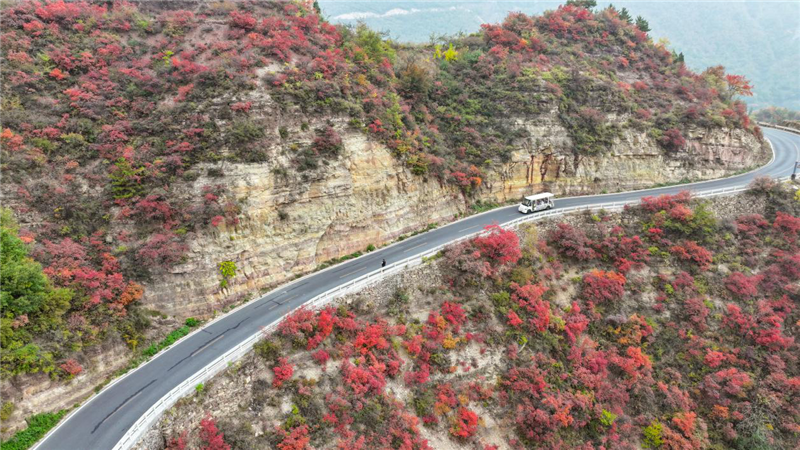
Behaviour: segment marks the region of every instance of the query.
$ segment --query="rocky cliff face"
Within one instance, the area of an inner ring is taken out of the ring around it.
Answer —
[[[310,271],[323,261],[364,250],[370,244],[379,245],[435,222],[444,223],[466,209],[466,203],[457,190],[442,186],[434,180],[425,180],[412,174],[398,162],[385,147],[367,139],[361,132],[342,132],[344,151],[340,158],[313,172],[285,173],[274,170],[276,163],[250,164],[225,164],[223,179],[197,179],[195,186],[223,182],[242,204],[243,211],[238,226],[220,229],[212,235],[201,236],[193,241],[187,261],[147,286],[143,304],[167,313],[180,316],[207,315],[223,303],[280,283]],[[238,273],[225,291],[219,288],[218,264],[225,260],[235,261]]]
[[[307,273],[324,261],[366,249],[369,244],[382,245],[405,233],[423,228],[430,223],[445,223],[466,210],[468,202],[457,189],[411,174],[384,146],[341,124],[344,151],[339,158],[312,172],[275,171],[284,157],[276,147],[271,162],[260,164],[225,164],[222,179],[199,178],[193,186],[223,182],[241,202],[243,211],[240,224],[194,239],[186,262],[148,284],[143,302],[146,306],[179,317],[208,315],[228,303]],[[658,183],[715,178],[766,161],[768,151],[747,131],[722,129],[693,129],[684,151],[668,155],[647,133],[624,132],[609,154],[575,159],[566,131],[554,114],[533,121],[517,120],[517,125],[526,128],[536,141],[529,145],[522,143],[509,162],[495,169],[475,197],[500,202],[512,201],[526,194],[547,190],[570,195],[642,188]],[[229,260],[235,262],[238,270],[230,285],[224,291],[219,284],[218,263]]]
[[[557,110],[533,120],[516,119],[516,125],[525,129],[530,134],[532,143],[521,143],[520,149],[513,153],[511,161],[498,168],[488,177],[485,190],[479,194],[482,198],[498,201],[512,201],[526,194],[546,189],[561,195],[595,194],[604,191],[610,192],[646,188],[658,184],[690,180],[694,181],[716,178],[766,162],[770,157],[769,145],[760,143],[751,133],[741,129],[711,128],[691,128],[687,135],[687,145],[678,152],[667,152],[646,132],[626,128],[615,142],[610,152],[599,155],[576,158],[572,150],[572,143],[566,130],[557,118]]]

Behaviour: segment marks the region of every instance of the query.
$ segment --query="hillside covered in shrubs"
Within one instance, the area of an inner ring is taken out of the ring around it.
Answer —
[[[2,376],[43,372],[66,379],[81,371],[74,354],[111,336],[119,336],[135,350],[149,322],[135,307],[148,281],[183,261],[190,241],[202,232],[238,224],[242,199],[232,198],[224,182],[195,184],[201,174],[222,180],[223,170],[202,165],[227,162],[265,162],[265,148],[287,139],[287,130],[263,127],[264,103],[277,102],[280,111],[299,110],[322,117],[345,118],[348,125],[385,144],[418,175],[458,186],[468,198],[481,188],[483,178],[521,142],[535,138],[512,126],[514,117],[535,118],[548,104],[555,105],[574,142],[574,159],[605,152],[623,128],[642,129],[658,140],[667,154],[684,146],[686,127],[729,127],[758,133],[735,96],[750,94],[747,81],[715,67],[697,75],[614,8],[592,11],[575,2],[535,18],[513,13],[502,24],[486,25],[480,33],[433,46],[400,46],[365,28],[337,28],[323,20],[311,2],[71,2],[49,1],[4,3],[2,43],[2,196],[17,218],[4,219],[3,236],[35,284],[36,294],[4,289],[2,327]],[[332,125],[307,130],[315,135],[309,144],[285,146],[297,171],[320,170],[342,150],[341,138]]]
[[[296,310],[256,346],[253,354],[215,379],[161,420],[159,428],[169,449],[205,442],[210,446],[209,423],[220,448],[534,448],[789,449],[800,444],[800,372],[797,333],[800,326],[800,198],[795,192],[761,179],[748,194],[719,203],[692,200],[687,194],[649,198],[619,214],[600,213],[566,217],[564,221],[531,225],[518,232],[490,226],[484,235],[446,250],[436,264],[440,275],[429,272],[379,301],[367,294],[319,311]],[[747,213],[730,214],[731,207]]]

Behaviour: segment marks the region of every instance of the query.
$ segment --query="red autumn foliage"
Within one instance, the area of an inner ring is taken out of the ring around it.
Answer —
[[[675,128],[673,128],[664,132],[664,133],[659,142],[666,148],[669,150],[676,151],[681,149],[686,145],[686,141],[681,132],[681,131]]]
[[[490,225],[485,227],[486,235],[476,237],[472,242],[479,251],[481,256],[491,261],[500,265],[516,263],[521,256],[519,245],[519,239],[514,231],[504,229],[497,225]]]
[[[694,262],[702,272],[710,267],[712,260],[712,254],[710,251],[693,241],[685,241],[683,244],[674,246],[670,248],[670,252],[682,260]]]
[[[273,387],[281,387],[283,383],[291,378],[294,372],[293,366],[288,362],[287,358],[279,358],[277,364],[272,368],[274,375],[273,383]]]
[[[224,434],[219,431],[216,425],[216,422],[208,412],[206,416],[200,423],[200,439],[206,444],[201,448],[204,450],[230,450],[231,446],[224,441]]]
[[[675,195],[665,194],[655,197],[649,196],[641,198],[641,207],[646,211],[653,213],[663,211],[669,211],[679,205],[686,205],[691,198],[691,193],[688,191],[682,191]]]
[[[458,437],[465,438],[471,437],[477,432],[478,418],[477,414],[473,411],[463,407],[460,407],[457,414],[456,422],[450,430],[451,434]]]
[[[584,276],[582,294],[583,298],[596,304],[600,304],[617,300],[621,298],[625,291],[626,278],[621,274],[611,271],[594,270]]]
[[[554,243],[559,252],[565,255],[576,259],[580,261],[590,260],[596,257],[596,253],[591,247],[591,243],[584,232],[565,223],[559,223],[556,230],[550,233],[548,240]]]
[[[309,429],[308,425],[302,425],[295,427],[288,431],[284,430],[282,427],[278,427],[276,431],[283,436],[281,442],[276,446],[280,450],[304,450],[308,448],[310,442]]]
[[[531,329],[535,331],[542,332],[546,330],[548,326],[550,318],[550,304],[541,298],[548,289],[541,284],[520,286],[514,283],[510,286],[514,291],[512,295],[512,300],[524,311],[528,313],[526,316]]]
[[[798,235],[800,232],[800,218],[778,211],[772,227],[777,231],[781,232],[783,237],[788,241],[792,243],[796,242]]]
[[[60,365],[60,368],[68,375],[73,377],[78,375],[83,371],[83,367],[74,359],[67,359],[64,363]]]
[[[747,276],[740,272],[734,272],[727,277],[725,281],[725,286],[730,292],[738,297],[743,299],[752,298],[758,295],[758,286],[763,277],[758,275]]]

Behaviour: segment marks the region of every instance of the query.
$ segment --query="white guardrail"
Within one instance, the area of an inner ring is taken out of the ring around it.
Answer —
[[[267,334],[273,331],[290,312],[271,324],[216,359],[194,375],[177,386],[148,409],[146,413],[140,417],[115,446],[113,450],[127,450],[134,446],[143,435],[160,416],[165,411],[171,407],[182,397],[193,391],[198,384],[206,381],[249,352],[257,341]],[[319,308],[344,295],[361,289],[386,277],[399,272],[404,269],[421,265],[426,257],[431,257],[446,247],[472,238],[485,232],[482,230],[462,237],[422,253],[391,264],[338,286],[311,299],[301,306],[312,308]],[[594,210],[619,210],[628,205],[639,203],[639,199],[634,200],[573,207],[555,210],[550,210],[525,216],[503,224],[502,227],[515,227],[523,223],[535,221],[581,211]],[[729,195],[745,191],[747,187],[733,187],[693,193],[693,198],[702,198]],[[789,177],[785,177],[776,181],[786,181]]]
[[[800,134],[800,130],[793,128],[777,125],[764,122],[756,122],[759,126],[777,129],[784,131],[790,132],[796,134]]]

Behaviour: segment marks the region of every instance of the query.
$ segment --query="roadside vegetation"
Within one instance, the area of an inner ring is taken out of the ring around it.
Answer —
[[[692,200],[687,193],[648,198],[618,214],[573,215],[558,223],[529,226],[518,232],[490,226],[485,235],[447,249],[439,263],[441,279],[423,286],[403,288],[377,306],[368,298],[318,311],[297,310],[255,346],[253,356],[205,385],[202,397],[181,404],[174,418],[160,424],[171,449],[217,441],[220,448],[268,447],[284,449],[321,448],[534,448],[797,448],[800,389],[798,354],[800,263],[800,202],[795,191],[761,178],[738,201],[752,210],[720,217],[708,201]],[[214,417],[203,412],[215,404]]]

